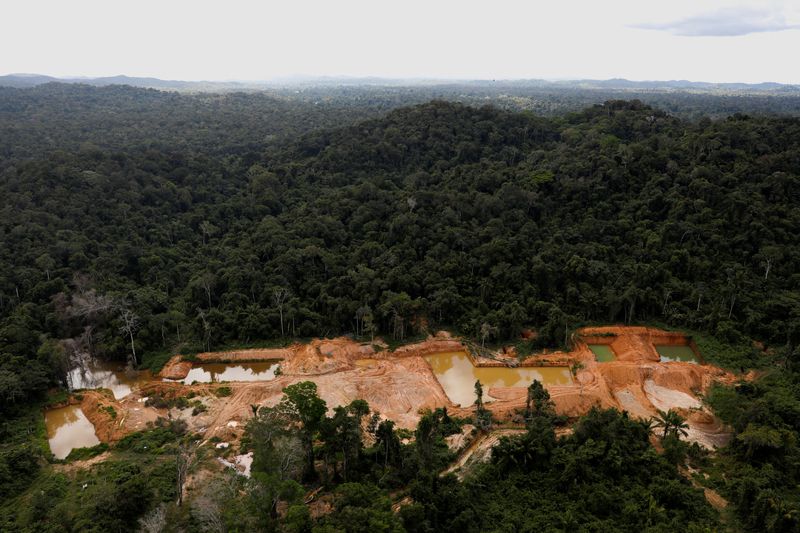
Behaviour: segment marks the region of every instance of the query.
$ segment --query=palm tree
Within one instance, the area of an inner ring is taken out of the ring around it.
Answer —
[[[689,427],[685,420],[677,411],[671,409],[666,412],[658,410],[658,416],[651,419],[651,427],[656,428],[663,428],[662,439],[666,438],[671,433],[680,439],[681,436],[687,436]]]

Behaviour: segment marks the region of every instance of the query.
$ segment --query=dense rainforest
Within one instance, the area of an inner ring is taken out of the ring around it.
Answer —
[[[96,356],[156,368],[174,353],[345,334],[367,339],[379,334],[397,343],[442,327],[491,342],[516,342],[523,328],[538,332],[529,349],[563,345],[572,329],[594,323],[658,324],[695,331],[713,340],[712,360],[737,372],[758,369],[763,379],[713,391],[709,401],[738,437],[714,458],[681,447],[734,507],[724,528],[796,532],[800,523],[800,372],[800,118],[737,114],[714,120],[681,118],[637,101],[615,100],[552,116],[442,101],[398,108],[379,93],[371,104],[332,96],[325,102],[287,95],[180,95],[125,87],[95,88],[50,84],[34,89],[0,89],[0,415],[0,497],[11,502],[3,516],[9,529],[38,530],[83,529],[104,512],[94,506],[59,526],[54,515],[15,514],[13,501],[33,483],[42,496],[35,509],[82,508],[69,479],[41,472],[45,454],[29,435],[47,391],[64,384],[72,349],[90,349]],[[391,424],[374,427],[375,445],[352,436],[353,418],[364,406],[349,406],[329,420],[322,411],[309,420],[297,399],[292,409],[259,413],[250,429],[262,478],[257,488],[223,487],[212,499],[228,510],[228,530],[347,531],[542,530],[709,530],[721,519],[675,468],[675,454],[658,455],[649,444],[647,426],[620,413],[595,411],[579,422],[571,436],[555,438],[553,416],[534,416],[524,437],[503,442],[491,463],[463,482],[436,474],[448,460],[441,441],[459,422],[432,412],[410,445],[402,444]],[[120,462],[104,465],[89,489],[111,494],[119,512],[97,530],[127,530],[149,509],[176,496],[163,456],[180,455],[184,432],[173,424],[124,442]],[[338,498],[332,514],[312,518],[297,495],[315,472],[275,478],[273,448],[260,449],[257,435],[278,418],[302,429],[282,439],[316,439],[344,458],[354,453],[352,475],[322,479]],[[415,504],[393,514],[387,490],[412,494]],[[281,526],[259,497],[290,505]]]

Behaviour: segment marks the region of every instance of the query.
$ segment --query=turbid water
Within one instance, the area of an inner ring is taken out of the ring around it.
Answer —
[[[659,355],[662,362],[683,362],[698,363],[697,356],[690,346],[682,345],[656,345],[655,348]]]
[[[111,390],[117,400],[129,395],[132,390],[144,382],[151,380],[150,372],[126,369],[124,364],[94,360],[85,360],[68,373],[68,382],[71,390],[82,389],[92,389],[105,388]]]
[[[616,355],[609,345],[601,344],[589,344],[588,346],[595,356],[596,362],[608,362],[616,360]]]
[[[572,376],[568,367],[475,367],[466,353],[461,352],[435,354],[425,357],[451,401],[462,406],[469,406],[475,402],[474,384],[477,380],[481,381],[484,391],[484,403],[493,400],[488,395],[489,390],[494,387],[528,387],[534,379],[546,385],[567,385],[572,383]]]
[[[76,404],[64,407],[48,410],[45,414],[45,421],[49,445],[54,456],[59,459],[65,459],[73,449],[94,446],[100,443],[95,433],[95,428]]]
[[[184,379],[180,380],[185,384],[190,384],[194,382],[204,383],[230,381],[268,381],[275,378],[275,371],[278,366],[278,361],[267,361],[263,362],[243,363],[215,363],[195,364]]]

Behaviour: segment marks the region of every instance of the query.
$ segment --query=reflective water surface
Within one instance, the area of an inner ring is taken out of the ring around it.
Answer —
[[[71,390],[82,389],[91,389],[106,388],[112,391],[116,399],[120,399],[126,396],[140,384],[151,379],[149,371],[138,371],[125,368],[124,364],[94,360],[86,360],[68,372],[68,382]]]
[[[568,367],[521,367],[517,368],[501,367],[475,367],[466,353],[462,352],[432,354],[425,358],[430,364],[435,374],[451,401],[462,406],[469,406],[475,402],[474,384],[476,380],[480,380],[484,390],[484,403],[493,400],[488,395],[488,391],[493,387],[528,387],[535,379],[546,385],[567,385],[572,383],[572,376]]]
[[[656,350],[660,356],[661,362],[685,362],[698,363],[696,355],[690,346],[668,345],[655,345]]]
[[[45,421],[49,445],[55,457],[62,460],[67,457],[72,449],[84,447],[91,447],[101,443],[96,435],[94,426],[86,417],[78,405],[73,405],[49,410],[45,412]]]
[[[181,381],[185,384],[190,384],[194,382],[204,383],[228,381],[268,381],[275,378],[275,371],[279,363],[276,361],[267,361],[263,362],[243,363],[217,363],[195,364],[186,377]]]

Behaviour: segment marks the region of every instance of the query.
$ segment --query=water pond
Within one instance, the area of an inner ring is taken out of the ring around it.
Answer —
[[[242,363],[211,363],[195,364],[184,379],[180,380],[185,384],[190,384],[195,382],[202,383],[233,381],[268,381],[275,378],[275,371],[279,364],[277,361],[263,361],[265,362]]]
[[[613,350],[609,345],[603,344],[589,344],[588,346],[595,356],[595,360],[598,362],[610,362],[615,360],[616,356]]]
[[[661,362],[683,362],[698,363],[697,356],[690,346],[682,345],[655,345],[656,350],[660,357]]]
[[[488,402],[493,399],[486,394],[492,387],[528,387],[535,378],[545,385],[568,385],[572,383],[572,376],[568,367],[475,367],[466,353],[462,352],[436,354],[424,357],[429,363],[447,395],[453,403],[463,406],[469,406],[475,402],[474,385],[476,380],[480,380],[484,390],[484,401]]]
[[[86,417],[78,405],[71,405],[64,407],[52,409],[45,412],[45,421],[49,445],[52,452],[57,459],[65,459],[73,449],[94,446],[100,443],[96,435],[94,426]]]
[[[150,372],[126,369],[124,364],[94,360],[86,360],[69,372],[67,377],[70,390],[83,389],[94,389],[103,388],[110,389],[116,399],[121,399],[130,394],[132,390],[144,382],[151,380]]]

